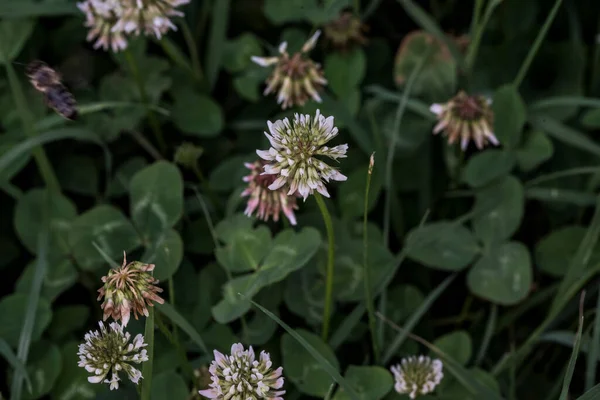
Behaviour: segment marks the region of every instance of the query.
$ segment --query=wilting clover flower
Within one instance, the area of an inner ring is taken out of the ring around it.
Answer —
[[[419,357],[413,356],[401,359],[401,363],[390,367],[395,379],[395,390],[401,394],[408,394],[411,399],[415,399],[419,395],[426,394],[432,392],[441,381],[443,377],[442,366],[442,362],[437,359],[433,360],[429,357],[421,355]]]
[[[93,47],[96,49],[102,47],[105,51],[110,47],[114,53],[127,48],[127,42],[124,32],[118,29],[114,29],[115,24],[120,20],[123,11],[121,1],[117,0],[86,0],[77,4],[78,8],[85,14],[86,18],[84,26],[90,28],[86,40],[91,41],[95,40]]]
[[[125,327],[129,322],[131,310],[133,310],[135,318],[138,319],[138,314],[149,315],[146,305],[153,306],[153,301],[163,304],[164,300],[156,294],[162,292],[161,288],[155,286],[159,281],[154,278],[151,273],[155,269],[155,264],[147,264],[136,261],[127,264],[125,252],[122,266],[117,269],[111,269],[107,276],[102,277],[103,286],[98,290],[99,294],[98,299],[105,298],[101,306],[104,312],[103,319],[106,320],[110,314],[116,321],[120,320]]]
[[[283,386],[282,367],[273,370],[269,353],[262,351],[258,360],[255,359],[255,354],[251,345],[246,351],[241,343],[231,345],[231,355],[225,355],[214,349],[215,360],[211,364],[209,370],[212,382],[207,390],[200,390],[199,394],[211,399],[228,400],[268,399],[277,400],[284,400],[281,396],[285,394],[285,390],[280,390]]]
[[[433,131],[434,135],[445,130],[445,136],[448,136],[448,143],[453,144],[459,137],[461,141],[461,149],[466,150],[469,141],[474,141],[478,149],[482,149],[489,141],[496,146],[500,143],[493,133],[493,125],[494,115],[490,106],[491,100],[487,99],[483,96],[475,96],[467,95],[464,91],[460,91],[457,95],[448,102],[444,104],[431,104],[430,111],[437,115],[438,122]]]
[[[367,27],[361,22],[360,18],[356,16],[350,11],[342,12],[337,19],[330,22],[324,27],[325,38],[335,47],[341,50],[347,50],[352,45],[357,44],[364,45],[368,40],[363,36],[363,32],[367,30]]]
[[[316,42],[321,32],[317,31],[303,46],[300,52],[295,53],[291,58],[287,52],[287,42],[282,42],[278,48],[280,55],[276,57],[260,57],[254,56],[250,59],[257,64],[263,67],[275,66],[273,71],[266,81],[267,86],[264,92],[264,96],[278,89],[277,103],[282,105],[283,109],[296,105],[304,105],[309,97],[315,101],[320,103],[322,100],[318,93],[327,82],[324,78],[320,66],[305,55],[315,47]]]
[[[113,29],[123,31],[128,34],[133,33],[138,35],[142,32],[147,36],[154,35],[158,40],[171,29],[177,30],[176,26],[171,22],[170,17],[182,17],[185,15],[180,11],[176,10],[176,7],[189,3],[191,0],[121,0],[124,5],[122,16]]]
[[[90,383],[109,383],[111,391],[119,388],[119,372],[124,371],[132,382],[137,384],[142,376],[140,371],[130,364],[135,363],[139,364],[148,360],[147,352],[143,347],[147,346],[141,334],[136,335],[132,343],[128,343],[131,336],[128,332],[123,332],[123,326],[115,322],[110,323],[108,330],[102,321],[99,321],[100,331],[90,331],[85,336],[85,343],[79,345],[78,354],[80,358],[78,365],[94,375],[87,378]],[[111,378],[106,380],[108,373],[112,372]]]
[[[296,221],[294,209],[298,209],[296,201],[298,194],[288,195],[287,190],[284,186],[273,191],[269,189],[276,179],[275,175],[268,175],[260,174],[267,162],[260,160],[253,163],[244,163],[245,167],[251,171],[250,174],[244,177],[243,181],[248,183],[248,187],[241,194],[242,197],[250,196],[244,214],[250,217],[257,210],[257,217],[264,221],[268,221],[271,216],[276,223],[279,219],[279,216],[282,211],[292,225],[296,225]]]
[[[326,118],[317,110],[313,120],[310,115],[296,114],[292,123],[288,119],[278,120],[274,123],[267,122],[270,134],[264,131],[272,147],[267,150],[256,150],[259,156],[268,162],[264,167],[263,175],[273,175],[277,177],[268,188],[272,190],[277,190],[285,186],[289,188],[288,195],[293,195],[296,191],[305,199],[316,190],[328,198],[329,194],[323,182],[329,182],[329,180],[344,181],[348,178],[315,156],[326,156],[335,160],[346,157],[348,145],[344,144],[330,148],[324,145],[338,134],[338,128],[334,126],[334,116]]]

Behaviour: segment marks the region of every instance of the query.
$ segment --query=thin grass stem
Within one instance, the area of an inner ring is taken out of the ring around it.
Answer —
[[[554,5],[540,30],[523,63],[520,68],[516,77],[513,83],[516,88],[520,86],[524,78],[548,31],[562,3],[562,0],[556,0]]]
[[[328,242],[328,251],[326,273],[326,284],[322,331],[322,339],[326,342],[328,337],[332,304],[333,300],[333,288],[334,268],[335,246],[334,232],[331,217],[326,205],[320,193],[314,193],[314,196],[322,215],[327,232]]]
[[[138,66],[130,50],[127,48],[124,52],[126,59],[139,91],[141,99],[146,109],[151,128],[153,132],[158,145],[162,153],[165,154],[167,149],[166,143],[161,130],[159,122],[150,104]]]

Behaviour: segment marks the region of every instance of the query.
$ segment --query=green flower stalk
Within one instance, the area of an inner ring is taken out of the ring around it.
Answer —
[[[435,388],[441,381],[444,375],[442,371],[443,365],[441,361],[437,359],[433,360],[429,357],[421,355],[419,357],[413,356],[402,359],[400,364],[390,367],[395,379],[395,390],[401,394],[408,394],[411,399],[415,399],[418,396],[433,392]]]
[[[110,315],[116,321],[121,320],[123,326],[127,325],[130,319],[130,315],[132,310],[137,320],[139,315],[149,316],[147,306],[153,306],[153,301],[163,305],[164,300],[156,294],[164,291],[159,287],[155,286],[159,281],[153,277],[151,273],[155,269],[155,264],[147,264],[136,261],[127,264],[125,252],[122,266],[117,269],[111,269],[107,276],[102,277],[103,287],[97,290],[99,291],[98,301],[105,297],[101,307],[103,310],[103,319],[106,320]]]
[[[94,375],[87,378],[90,383],[108,383],[111,390],[119,389],[119,372],[124,371],[133,383],[138,384],[140,378],[143,378],[140,371],[130,364],[135,363],[139,364],[148,360],[147,352],[143,347],[147,346],[141,334],[136,335],[132,343],[128,343],[131,336],[128,332],[123,332],[123,326],[115,322],[110,323],[108,330],[101,320],[99,323],[100,331],[90,331],[85,336],[85,343],[79,345],[78,354],[80,358],[78,365]],[[106,379],[110,371],[112,374],[111,379]]]
[[[295,114],[294,119],[291,123],[288,119],[278,120],[274,123],[267,122],[269,133],[264,132],[272,147],[267,150],[257,150],[257,155],[268,162],[264,166],[264,175],[273,175],[277,177],[268,188],[272,190],[277,190],[285,185],[289,188],[288,195],[292,195],[297,191],[304,200],[315,190],[324,196],[330,197],[324,183],[331,180],[344,181],[348,178],[321,160],[316,156],[324,156],[335,160],[346,157],[348,145],[344,144],[329,148],[325,144],[338,135],[338,128],[334,126],[334,116],[325,118],[317,109],[314,119],[309,115]]]

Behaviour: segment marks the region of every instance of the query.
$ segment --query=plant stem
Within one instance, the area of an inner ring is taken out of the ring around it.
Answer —
[[[193,35],[189,26],[185,19],[182,19],[180,24],[185,41],[191,58],[192,66],[195,76],[198,81],[203,81],[203,73],[199,57],[198,49],[194,39]]]
[[[380,359],[380,354],[378,344],[378,340],[376,328],[376,323],[374,301],[371,292],[371,285],[368,266],[368,239],[367,220],[370,187],[374,162],[374,152],[371,156],[368,171],[366,185],[363,218],[363,276],[365,295],[365,301],[367,309],[371,339],[375,360],[379,365]]]
[[[319,193],[313,193],[322,215],[326,228],[328,239],[328,252],[326,272],[326,284],[324,309],[322,331],[322,337],[323,341],[327,341],[329,330],[332,303],[333,291],[334,265],[334,256],[335,248],[334,233],[332,221],[326,205],[321,194]]]
[[[147,350],[148,361],[144,362],[142,369],[142,378],[143,376],[141,387],[141,400],[150,400],[151,396],[153,366],[154,340],[154,307],[149,307],[149,314],[146,320],[144,337],[145,341],[148,345],[145,349]]]
[[[165,154],[167,149],[166,143],[161,130],[159,122],[151,107],[138,67],[132,54],[129,48],[126,48],[124,52],[132,74],[139,90],[141,99],[146,109],[151,128],[155,136],[158,145],[162,153]]]
[[[501,0],[490,0],[486,9],[481,23],[479,23],[479,17],[480,9],[482,2],[478,0],[476,4],[476,10],[475,10],[477,21],[477,25],[474,26],[475,30],[474,37],[473,41],[470,43],[465,60],[465,66],[468,74],[470,73],[477,54],[483,33],[495,8],[500,4]]]
[[[27,104],[18,78],[11,63],[5,65],[12,94],[20,117],[24,132],[30,139],[36,136],[36,132],[33,125],[33,118]],[[60,193],[61,189],[57,178],[42,146],[38,146],[32,149],[33,156],[39,171],[48,189],[54,192]]]
[[[513,83],[516,88],[519,87],[527,72],[532,62],[552,23],[557,13],[559,8],[562,3],[562,0],[556,0],[555,3],[542,27],[529,51],[525,60],[521,66],[517,75]]]

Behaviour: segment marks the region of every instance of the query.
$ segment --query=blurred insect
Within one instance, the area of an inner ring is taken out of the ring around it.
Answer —
[[[42,61],[36,60],[26,65],[25,72],[34,88],[44,94],[45,101],[48,106],[55,110],[58,114],[67,119],[73,120],[77,118],[78,114],[76,107],[76,102],[73,96],[61,81],[61,75]]]

